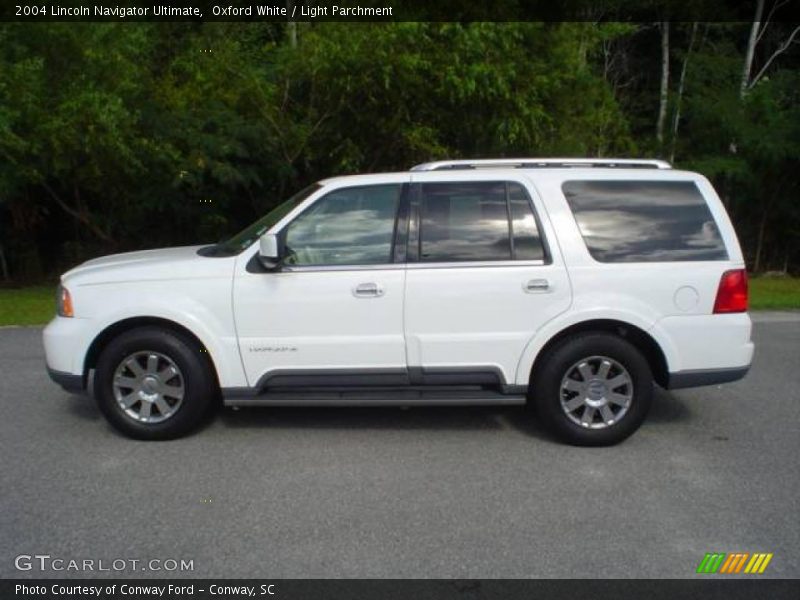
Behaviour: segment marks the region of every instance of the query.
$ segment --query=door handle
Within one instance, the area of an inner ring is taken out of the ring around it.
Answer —
[[[362,283],[357,285],[353,290],[354,296],[361,298],[370,298],[379,297],[384,294],[383,288],[376,283],[369,282],[371,283]]]
[[[537,293],[548,292],[550,289],[550,282],[546,279],[534,279],[527,281],[523,287],[525,292],[532,293]]]

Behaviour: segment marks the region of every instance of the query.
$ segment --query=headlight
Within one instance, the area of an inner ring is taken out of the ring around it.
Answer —
[[[59,316],[66,317],[73,317],[74,313],[72,301],[70,293],[66,288],[59,284],[57,291],[56,311]]]

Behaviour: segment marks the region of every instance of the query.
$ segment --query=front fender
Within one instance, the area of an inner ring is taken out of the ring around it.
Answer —
[[[83,313],[93,317],[84,321],[90,325],[88,334],[83,339],[83,348],[77,349],[72,371],[82,373],[90,344],[108,328],[124,320],[135,318],[157,318],[173,322],[191,332],[203,343],[215,366],[221,385],[225,387],[246,386],[247,382],[240,358],[232,311],[229,280],[214,284],[207,279],[197,281],[167,282],[148,282],[145,291],[137,290],[135,283],[107,286],[107,290],[83,288],[101,288],[101,285],[78,286],[75,301]]]

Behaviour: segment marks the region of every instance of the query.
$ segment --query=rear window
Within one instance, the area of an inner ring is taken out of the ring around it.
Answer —
[[[726,260],[728,255],[712,215],[700,191],[693,182],[673,181],[567,181],[562,188],[589,251],[593,258],[601,262],[649,262]]]

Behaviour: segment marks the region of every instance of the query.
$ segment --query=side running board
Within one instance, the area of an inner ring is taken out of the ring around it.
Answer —
[[[320,406],[443,406],[466,405],[524,405],[527,397],[523,394],[505,394],[490,390],[458,389],[400,389],[305,390],[269,390],[263,393],[250,395],[239,392],[226,395],[223,389],[223,401],[225,406]]]

